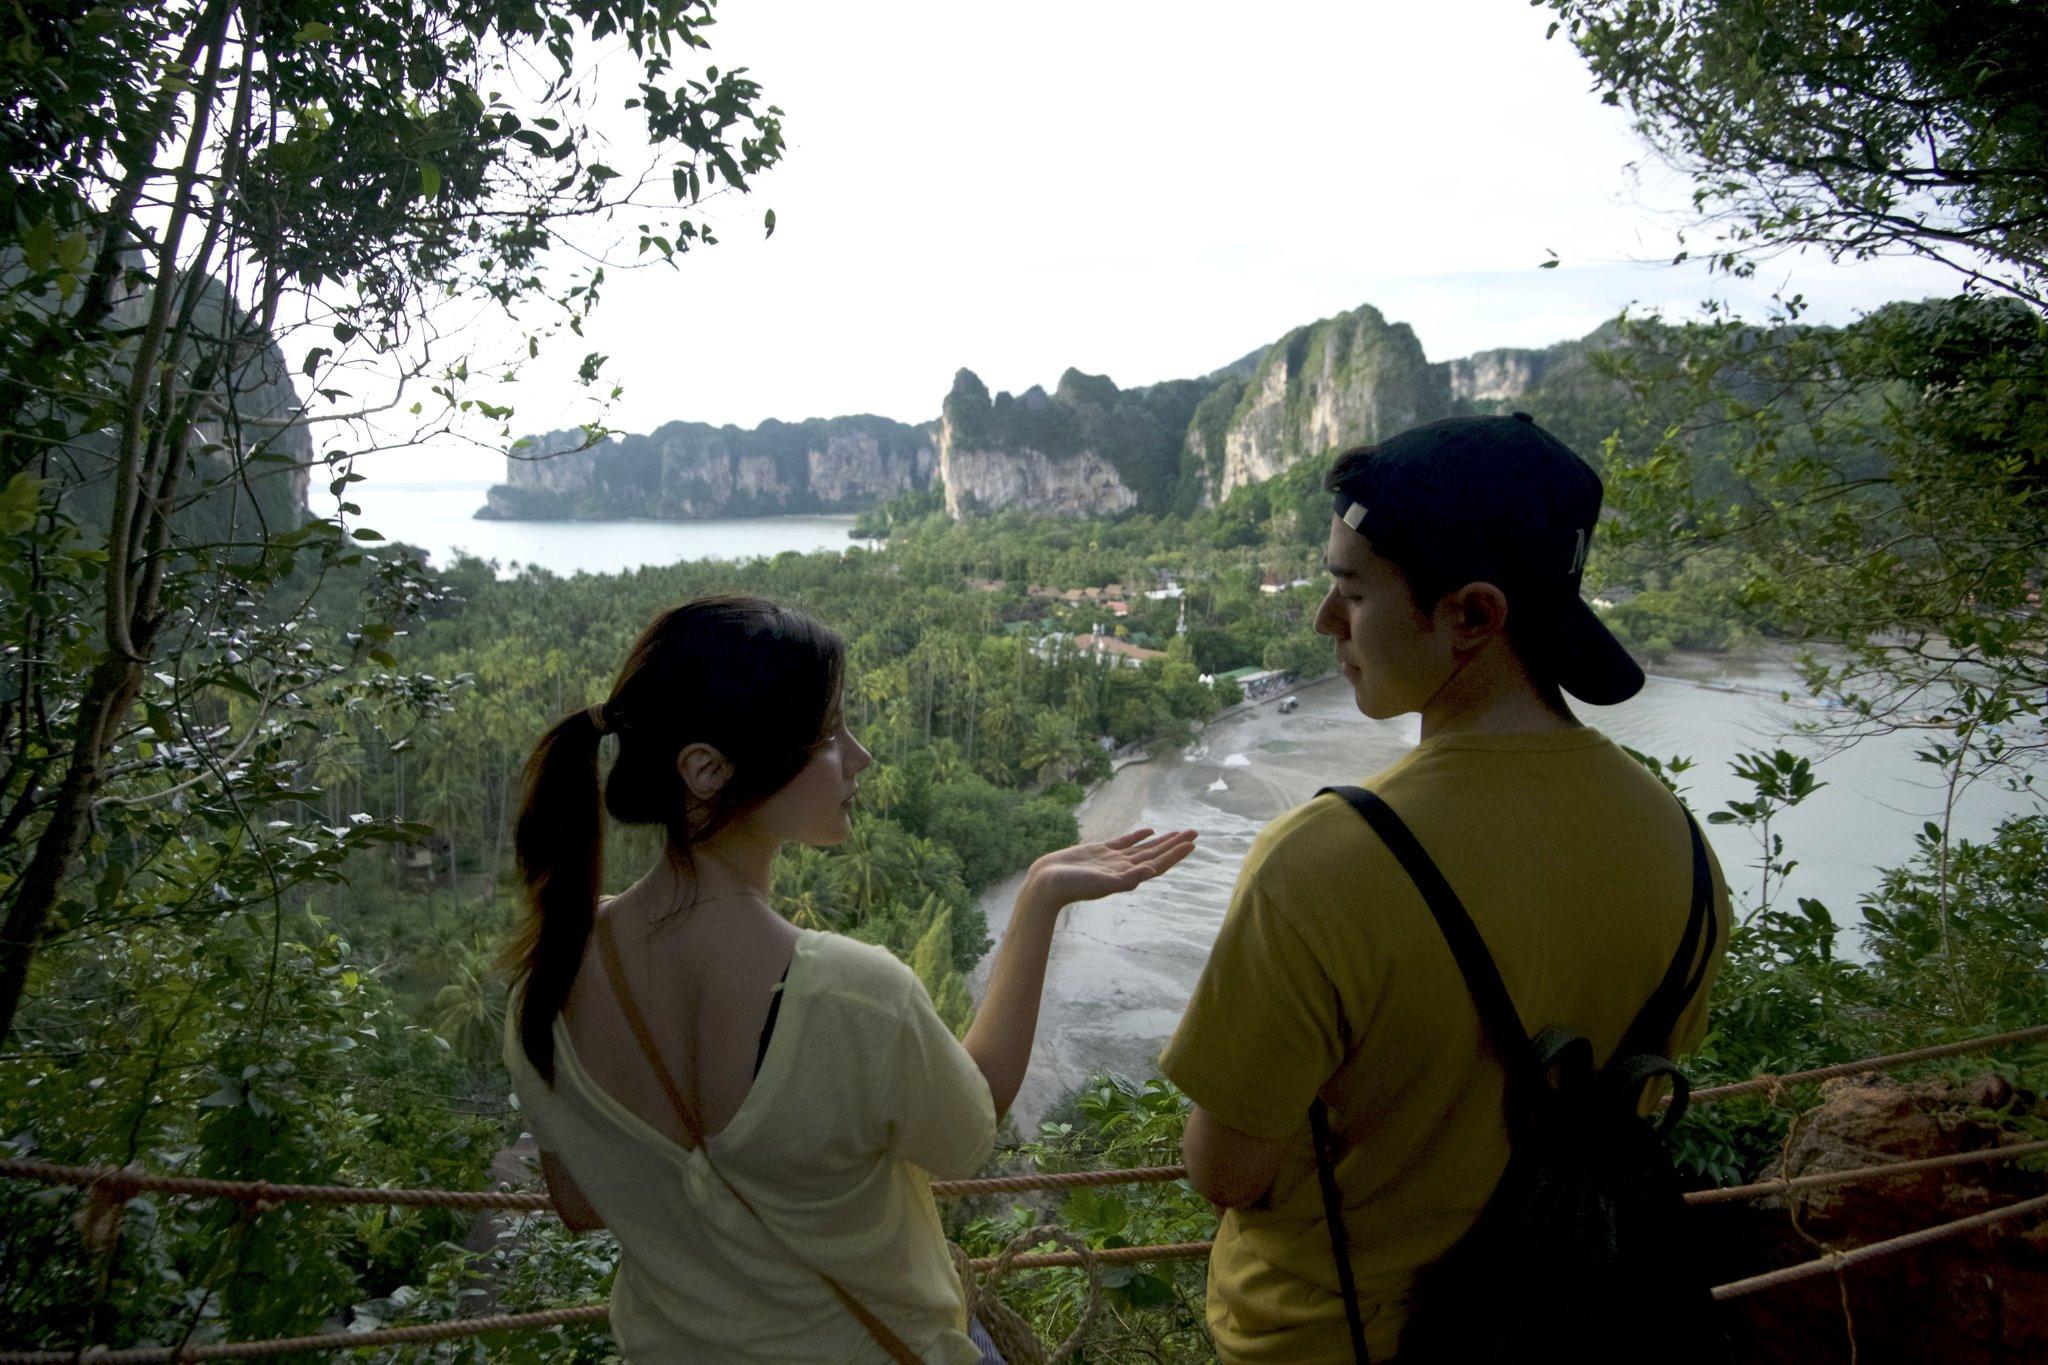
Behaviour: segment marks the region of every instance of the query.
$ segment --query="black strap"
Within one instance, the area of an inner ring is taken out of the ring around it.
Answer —
[[[1686,1007],[1697,992],[1714,957],[1719,931],[1718,917],[1713,910],[1713,892],[1710,865],[1701,831],[1688,809],[1686,815],[1692,855],[1692,894],[1688,921],[1679,946],[1664,977],[1622,1037],[1615,1053],[1616,1057],[1661,1053],[1667,1046]]]
[[[771,1001],[763,1028],[759,1036],[752,1074],[758,1076],[765,1059],[779,1015],[789,968],[785,967],[783,974],[771,993]]]
[[[1591,1068],[1591,1050],[1586,1040],[1553,1029],[1535,1040],[1528,1034],[1479,931],[1446,879],[1402,819],[1377,795],[1357,786],[1326,787],[1317,793],[1340,795],[1376,832],[1422,894],[1464,976],[1488,1036],[1507,1073],[1511,1134],[1548,1085],[1551,1066]],[[1616,1054],[1618,1082],[1638,1088],[1654,1076],[1669,1076],[1675,1090],[1662,1128],[1666,1131],[1685,1107],[1687,1080],[1673,1064],[1659,1057],[1685,1006],[1703,982],[1717,942],[1718,921],[1712,910],[1711,874],[1701,831],[1687,810],[1693,865],[1692,902],[1681,944],[1658,987],[1628,1029]],[[1325,1107],[1319,1096],[1311,1105],[1310,1116],[1320,1184],[1356,1362],[1369,1365],[1334,1171],[1334,1153]]]
[[[1345,1225],[1335,1177],[1335,1151],[1326,1107],[1319,1095],[1310,1106],[1312,1137],[1325,1216],[1329,1231],[1355,1361],[1360,1365],[1370,1365],[1370,1356],[1365,1343],[1361,1312],[1348,1245],[1348,1232]]]
[[[1479,931],[1445,877],[1400,817],[1377,795],[1358,786],[1326,787],[1317,794],[1332,793],[1341,796],[1368,822],[1403,867],[1425,900],[1460,968],[1482,1019],[1483,1030],[1506,1070],[1510,1113],[1517,1118],[1530,1113],[1547,1084],[1538,1054]]]

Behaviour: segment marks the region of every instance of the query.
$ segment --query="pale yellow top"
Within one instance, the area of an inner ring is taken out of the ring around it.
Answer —
[[[1508,1160],[1501,1067],[1482,1047],[1477,1008],[1431,913],[1394,856],[1347,803],[1328,795],[1279,817],[1261,833],[1247,858],[1214,950],[1161,1064],[1167,1076],[1228,1127],[1288,1144],[1268,1203],[1227,1214],[1218,1233],[1208,1280],[1208,1322],[1223,1361],[1309,1364],[1352,1360],[1308,1132],[1307,1107],[1320,1091],[1344,1144],[1336,1170],[1369,1349],[1375,1360],[1394,1357],[1417,1270],[1439,1259],[1474,1222]],[[1402,817],[1467,907],[1531,1033],[1555,1026],[1587,1036],[1603,1061],[1664,974],[1689,918],[1691,847],[1681,807],[1639,764],[1595,730],[1433,738],[1366,783]],[[1694,1047],[1706,1026],[1704,986],[1675,1029],[1674,1053]],[[1715,907],[1726,945],[1727,895],[1716,872]]]
[[[792,1258],[790,1248],[837,1280],[930,1365],[975,1362],[964,1304],[929,1187],[929,1179],[972,1177],[990,1156],[996,1125],[990,1093],[979,1070],[937,1016],[915,975],[887,951],[826,932],[802,931],[786,980],[779,1016],[760,1071],[731,1123],[709,1140],[710,1156],[681,1147],[589,1081],[559,1018],[554,1028],[556,1084],[551,1088],[534,1070],[518,1043],[517,1010],[509,1011],[504,1055],[527,1125],[543,1149],[557,1156],[621,1245],[621,1259],[611,1299],[611,1325],[619,1352],[634,1365],[736,1361],[887,1361],[886,1355],[816,1274]],[[730,1179],[775,1230],[772,1237],[719,1180]]]

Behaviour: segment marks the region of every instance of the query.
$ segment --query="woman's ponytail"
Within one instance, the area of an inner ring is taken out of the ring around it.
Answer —
[[[780,789],[803,768],[835,726],[845,652],[842,639],[812,618],[756,597],[713,595],[663,611],[637,638],[604,704],[564,716],[541,738],[526,766],[515,844],[526,910],[499,963],[526,980],[517,1018],[524,1053],[541,1076],[554,1081],[553,1026],[577,977],[592,933],[603,871],[602,844],[605,815],[631,826],[657,825],[666,828],[668,854],[686,871],[692,846]],[[691,743],[708,743],[732,762],[734,774],[713,799],[694,803],[679,775],[677,755]],[[619,733],[619,750],[600,797],[598,756],[601,737]]]
[[[553,1025],[578,974],[593,928],[603,864],[603,816],[598,777],[599,747],[604,730],[594,708],[564,716],[540,740],[524,769],[522,805],[515,829],[515,851],[524,889],[525,915],[501,955],[501,966],[526,978],[517,1021],[524,1051],[536,1071],[552,1085],[554,1077]]]

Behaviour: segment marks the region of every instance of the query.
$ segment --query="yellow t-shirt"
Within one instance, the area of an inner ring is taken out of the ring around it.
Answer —
[[[1377,1360],[1394,1356],[1417,1270],[1441,1258],[1473,1224],[1505,1167],[1504,1071],[1481,1047],[1481,1021],[1455,960],[1413,882],[1363,819],[1340,798],[1326,795],[1277,818],[1253,843],[1208,963],[1160,1064],[1168,1077],[1224,1125],[1288,1145],[1272,1192],[1259,1207],[1226,1213],[1209,1266],[1208,1321],[1220,1356],[1228,1362],[1349,1362],[1351,1351],[1306,1121],[1311,1099],[1322,1093],[1341,1143],[1336,1172],[1369,1350]],[[1547,734],[1436,736],[1366,783],[1404,819],[1469,910],[1530,1033],[1557,1026],[1588,1037],[1603,1062],[1660,980],[1676,951],[1691,907],[1691,844],[1680,805],[1638,763],[1596,730]],[[1675,1030],[1674,1051],[1695,1047],[1705,1027],[1705,984]],[[1727,894],[1715,868],[1715,908],[1726,944]]]
[[[830,1274],[930,1365],[975,1362],[963,1297],[929,1187],[930,1177],[967,1178],[981,1169],[992,1149],[996,1125],[991,1096],[981,1072],[937,1016],[918,978],[887,951],[826,932],[803,931],[789,970],[777,1022],[759,1073],[732,1121],[708,1141],[710,1155],[682,1147],[593,1083],[580,1066],[565,1025],[555,1021],[555,1085],[535,1073],[519,1042],[516,1007],[508,1015],[504,1054],[525,1121],[543,1149],[557,1156],[620,1243],[621,1257],[612,1295],[611,1325],[619,1352],[634,1365],[735,1361],[886,1361],[888,1357],[814,1271]],[[740,1205],[719,1175],[743,1192],[774,1233]]]

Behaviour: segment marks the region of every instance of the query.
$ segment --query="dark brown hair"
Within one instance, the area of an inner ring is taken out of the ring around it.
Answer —
[[[503,966],[526,973],[518,1026],[525,1053],[541,1076],[554,1081],[553,1024],[579,971],[594,923],[603,870],[603,810],[625,825],[664,825],[671,854],[688,863],[690,845],[703,840],[786,785],[833,732],[843,671],[844,643],[837,633],[803,614],[755,597],[715,596],[692,601],[658,615],[633,645],[597,718],[585,709],[561,717],[540,740],[524,769],[524,798],[514,834],[526,912],[500,958]],[[714,746],[733,766],[732,776],[712,802],[693,804],[677,768],[677,754],[692,742]],[[603,733],[618,734],[618,753],[599,797],[598,757]]]

